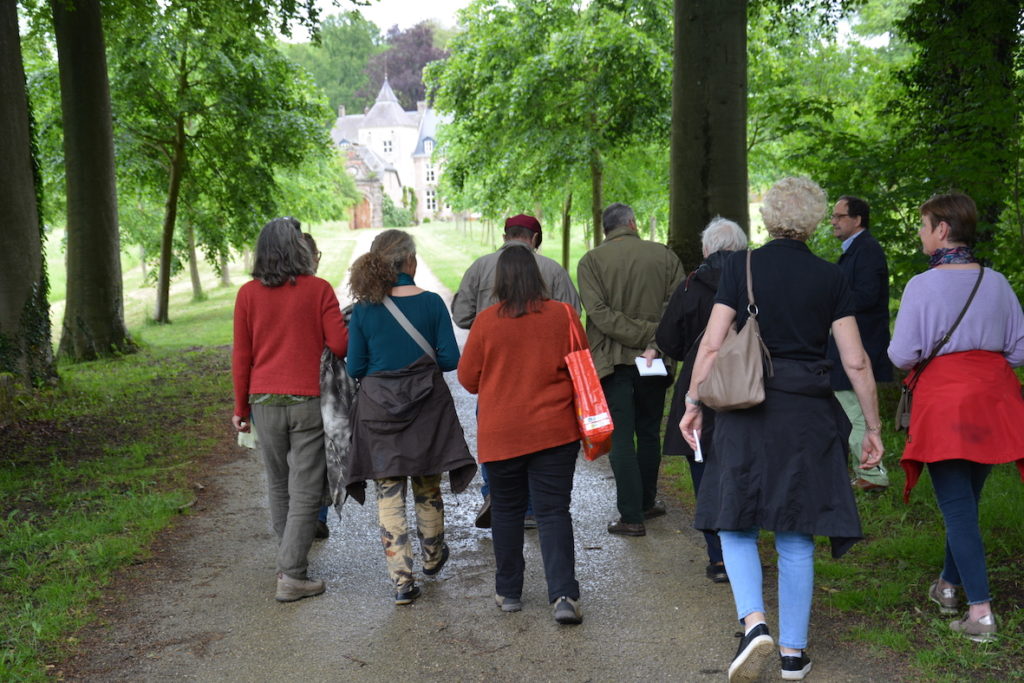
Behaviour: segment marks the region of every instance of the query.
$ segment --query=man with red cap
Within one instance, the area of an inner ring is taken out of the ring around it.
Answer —
[[[478,313],[497,302],[493,292],[494,277],[498,259],[503,250],[511,248],[527,248],[533,253],[542,276],[547,286],[550,298],[573,306],[579,315],[582,309],[579,295],[567,271],[556,261],[536,252],[542,241],[541,225],[535,217],[523,213],[506,219],[504,230],[504,243],[497,251],[478,258],[465,273],[451,304],[452,317],[457,326],[464,329],[470,328]],[[490,510],[489,489],[485,467],[481,464],[480,469],[484,482],[481,492],[486,501],[477,516],[476,525],[481,528],[490,528]],[[528,510],[526,524],[529,528],[537,524],[532,518],[532,511]]]

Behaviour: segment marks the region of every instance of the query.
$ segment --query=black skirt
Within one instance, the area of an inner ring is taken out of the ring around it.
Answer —
[[[839,557],[863,537],[847,469],[848,438],[852,426],[830,388],[830,361],[804,362],[773,358],[775,375],[766,382],[766,400],[761,405],[744,410],[717,413],[713,457],[708,458],[697,502],[695,527],[705,531],[742,530],[757,527],[772,531],[790,531],[830,537],[833,557]]]

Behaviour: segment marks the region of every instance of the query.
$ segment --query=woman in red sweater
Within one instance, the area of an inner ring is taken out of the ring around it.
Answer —
[[[347,353],[348,337],[337,298],[329,282],[314,276],[313,258],[294,218],[279,218],[266,223],[258,238],[252,280],[240,288],[235,303],[232,369],[234,383],[235,407],[232,423],[238,431],[250,431],[250,410],[259,426],[259,448],[266,468],[272,524],[278,538],[276,599],[284,603],[324,592],[324,581],[308,579],[307,554],[314,535],[326,473],[325,442],[320,408],[319,371],[321,353],[326,344],[340,358]]]
[[[478,459],[487,465],[491,485],[493,545],[496,563],[495,600],[503,612],[514,612],[522,609],[524,516],[530,498],[537,521],[549,599],[554,606],[554,619],[561,624],[580,624],[579,585],[575,577],[574,540],[570,508],[575,462],[580,447],[571,379],[564,358],[571,351],[570,330],[574,326],[581,339],[586,337],[575,310],[565,304],[548,299],[534,255],[527,249],[505,249],[497,263],[493,290],[499,302],[481,312],[474,322],[458,368],[459,381],[470,393],[479,394],[478,433]]]

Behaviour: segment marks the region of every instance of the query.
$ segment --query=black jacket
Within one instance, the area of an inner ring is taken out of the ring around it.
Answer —
[[[847,278],[854,299],[855,317],[863,344],[872,364],[875,380],[879,382],[893,381],[893,369],[887,354],[890,338],[889,313],[889,277],[886,258],[881,246],[869,231],[865,230],[851,244],[849,248],[839,259],[838,265]],[[834,363],[831,374],[831,386],[834,391],[851,390],[852,386],[842,366],[835,340],[830,337],[827,356]]]
[[[721,273],[721,265],[732,252],[720,251],[711,255],[679,285],[672,295],[656,332],[656,341],[660,350],[667,355],[683,362],[680,368],[673,396],[662,450],[665,455],[680,455],[693,456],[693,451],[682,437],[678,425],[685,411],[683,398],[691,380],[693,365],[700,339],[710,317]],[[711,453],[715,419],[715,411],[704,407],[701,437],[701,449],[706,458]]]

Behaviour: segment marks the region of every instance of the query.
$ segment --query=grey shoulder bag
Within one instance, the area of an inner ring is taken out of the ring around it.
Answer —
[[[765,401],[765,376],[773,377],[773,367],[770,354],[760,335],[757,319],[758,312],[752,288],[751,251],[747,249],[746,268],[748,303],[747,309],[748,317],[742,329],[737,334],[735,321],[730,327],[706,379],[699,384],[698,393],[701,401],[716,411],[726,411],[750,408]]]

